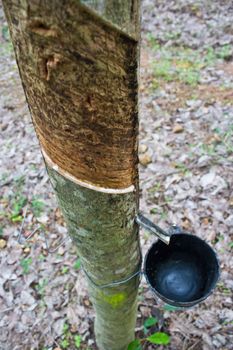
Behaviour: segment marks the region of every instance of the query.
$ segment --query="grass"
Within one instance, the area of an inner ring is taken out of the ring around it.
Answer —
[[[191,172],[185,164],[177,162],[175,162],[174,165],[175,168],[179,170],[182,174],[184,176],[188,176],[192,173]]]
[[[48,284],[48,280],[46,279],[41,279],[36,286],[36,289],[38,294],[42,299],[45,295],[45,291],[46,287]]]
[[[27,198],[23,195],[22,194],[18,194],[13,200],[11,209],[10,218],[13,223],[20,222],[23,220],[22,214],[24,206],[25,206],[27,202]]]
[[[10,35],[8,25],[3,25],[1,29],[2,38],[6,41],[10,41]]]
[[[190,150],[189,154],[190,158],[194,157],[197,153],[203,156],[209,156],[212,160],[219,161],[223,160],[228,156],[232,154],[233,154],[233,125],[231,124],[230,124],[227,131],[222,130],[218,127],[213,130],[214,134],[213,135],[213,140],[211,143],[207,143],[189,144]],[[186,172],[187,175],[187,173],[183,167],[183,166],[178,164],[178,167],[176,164],[176,168],[179,168],[182,172]],[[219,152],[219,147],[222,147],[221,148],[224,153],[224,155],[220,155]]]
[[[29,258],[24,258],[20,260],[20,265],[22,268],[24,276],[25,275],[29,274],[30,270],[30,267],[32,263],[32,259],[31,257]]]
[[[227,60],[231,59],[233,54],[232,50],[232,46],[230,45],[225,45],[221,47],[216,49],[216,57],[220,59]]]
[[[207,155],[211,157],[216,155],[217,151],[216,153],[216,145],[214,144],[202,144],[201,147],[201,154],[203,155]]]
[[[9,175],[8,173],[3,173],[1,176],[0,181],[3,183],[6,181]]]
[[[25,176],[20,176],[14,180],[12,190],[7,196],[2,198],[1,203],[8,209],[5,211],[0,213],[1,219],[5,218],[10,221],[14,223],[21,222],[23,218],[22,216],[23,212],[23,209],[27,202],[27,198],[23,195],[22,191],[25,180]],[[8,179],[4,176],[4,181]]]
[[[45,203],[42,201],[41,200],[38,196],[34,196],[31,202],[31,204],[32,210],[35,217],[40,217],[43,211],[44,211]]]
[[[152,208],[150,211],[150,213],[158,216],[159,218],[159,220],[166,220],[168,217],[168,213],[165,211],[161,209],[156,208]]]
[[[3,44],[2,42],[1,45],[1,51],[2,55],[8,55],[13,53],[13,46],[11,42],[10,37],[9,29],[7,25],[3,25],[1,28],[1,36],[4,40]]]
[[[3,44],[1,44],[1,52],[3,56],[8,56],[12,54],[13,54],[13,46],[11,42],[6,42]]]
[[[28,201],[27,197],[24,195],[25,189],[24,190],[25,182],[25,176],[21,175],[14,179],[12,187],[12,191],[6,197],[1,199],[1,203],[8,209],[0,214],[1,219],[5,219],[9,220],[13,223],[17,223],[22,222],[23,218],[23,211]],[[45,208],[45,204],[43,200],[41,200],[39,196],[34,196],[30,202],[30,208],[36,218],[41,216]],[[4,183],[7,180],[8,174],[3,174],[0,180]]]
[[[70,330],[70,326],[66,323],[64,323],[63,328],[62,341],[61,339],[60,345],[62,349],[66,349],[71,348],[71,344],[73,344],[76,350],[81,348],[82,339],[81,335],[76,334],[74,335],[72,334]]]
[[[218,128],[215,129],[215,131],[219,136],[226,149],[226,150],[228,153],[232,153],[233,151],[233,125],[230,125],[227,131],[224,132],[222,131]]]
[[[67,266],[63,266],[61,269],[61,274],[63,275],[68,273],[69,271],[69,267]]]
[[[153,35],[149,34],[148,37],[149,44],[155,53],[156,57],[152,65],[154,75],[154,79],[152,83],[152,88],[156,89],[159,85],[158,80],[162,80],[166,82],[177,81],[184,83],[188,85],[195,86],[200,82],[201,74],[203,68],[212,66],[220,59],[225,60],[229,60],[232,55],[232,49],[230,45],[226,45],[215,49],[211,47],[206,49],[205,51],[195,50],[181,46],[170,46],[166,47],[160,44]],[[175,33],[167,39],[176,39],[179,33]]]
[[[73,267],[75,270],[79,270],[81,267],[81,262],[79,258],[75,261],[75,262],[73,266]]]
[[[160,191],[161,191],[161,183],[159,182],[157,183],[148,189],[149,194],[150,193],[154,193]]]
[[[219,282],[217,285],[217,286],[221,293],[222,293],[227,296],[231,295],[231,289],[226,287],[223,282]]]

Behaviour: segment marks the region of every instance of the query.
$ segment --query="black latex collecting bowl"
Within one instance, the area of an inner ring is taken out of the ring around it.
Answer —
[[[196,236],[185,233],[172,235],[169,246],[159,240],[151,246],[145,258],[144,269],[146,278],[152,289],[156,295],[168,304],[180,307],[190,307],[204,300],[210,295],[216,284],[219,277],[219,264],[215,253],[211,247],[204,241]]]

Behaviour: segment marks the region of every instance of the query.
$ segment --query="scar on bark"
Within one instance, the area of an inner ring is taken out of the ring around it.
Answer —
[[[28,27],[30,31],[39,35],[46,37],[56,37],[58,36],[58,32],[56,29],[52,28],[46,24],[44,23],[40,20],[32,20],[28,23]]]
[[[51,78],[52,71],[55,71],[59,63],[61,63],[62,60],[61,55],[57,54],[52,54],[54,55],[49,55],[51,56],[41,58],[39,62],[39,68],[41,76],[46,80],[49,81]]]
[[[96,108],[94,100],[92,96],[88,95],[86,101],[86,107],[89,112],[94,112],[97,110],[97,106]],[[92,122],[95,118],[94,114],[92,114],[91,118]]]

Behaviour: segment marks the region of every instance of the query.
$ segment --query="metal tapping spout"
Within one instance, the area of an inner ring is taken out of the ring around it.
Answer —
[[[150,232],[155,235],[162,241],[166,244],[169,245],[171,237],[171,234],[165,231],[148,219],[140,213],[138,213],[138,215],[136,217],[136,222],[137,222],[139,226],[141,226]]]

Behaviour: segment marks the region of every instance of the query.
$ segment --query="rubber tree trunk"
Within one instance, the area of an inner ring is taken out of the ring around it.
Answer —
[[[137,308],[138,275],[123,283],[104,287],[103,285],[126,279],[139,270],[141,262],[138,229],[134,219],[138,209],[137,135],[138,131],[138,114],[137,101],[138,86],[137,75],[139,42],[139,0],[99,0],[94,1],[62,0],[2,0],[8,22],[23,86],[48,172],[71,236],[76,244],[89,284],[89,292],[96,312],[95,331],[98,347],[102,350],[126,350],[128,345],[133,339]]]

